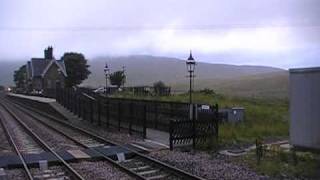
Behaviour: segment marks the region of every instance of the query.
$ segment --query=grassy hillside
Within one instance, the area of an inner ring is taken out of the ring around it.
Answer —
[[[288,75],[289,77],[287,70],[282,72],[277,72],[255,75],[238,77],[230,79],[195,79],[195,84],[194,86],[196,90],[204,89],[205,88],[214,89],[216,92],[230,96],[244,97],[265,98],[271,98],[284,99],[288,98],[288,90],[289,82]],[[172,84],[171,85],[176,92],[187,90],[189,85],[188,82]]]
[[[127,77],[127,85],[149,85],[156,81],[161,80],[167,83],[174,83],[186,81],[186,68],[185,61],[174,58],[147,56],[128,56],[124,57],[116,57],[97,58],[89,61],[90,69],[93,72],[85,84],[94,86],[103,85],[105,81],[103,73],[103,67],[107,61],[111,71],[121,70],[123,65],[125,66]],[[241,66],[221,64],[214,64],[198,62],[196,69],[197,78],[202,79],[228,79],[236,77],[253,75],[276,72],[283,71],[282,69],[258,66]]]
[[[198,62],[196,68],[196,74],[195,89],[199,89],[208,88],[213,89],[220,93],[234,96],[257,97],[264,97],[287,98],[287,83],[288,85],[287,71],[278,68],[258,66],[243,66],[220,64],[214,64]],[[123,65],[125,66],[127,77],[126,86],[151,85],[156,81],[160,80],[171,86],[175,92],[185,92],[188,88],[188,80],[186,77],[186,67],[185,62],[186,61],[174,58],[147,56],[127,56],[123,57],[113,57],[97,58],[89,61],[90,69],[92,72],[88,80],[84,81],[84,85],[96,87],[99,86],[104,86],[105,82],[103,67],[107,61],[111,71],[121,70]]]

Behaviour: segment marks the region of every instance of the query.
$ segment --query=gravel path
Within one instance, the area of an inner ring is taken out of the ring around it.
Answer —
[[[150,156],[184,170],[192,174],[208,179],[250,179],[266,179],[266,177],[261,176],[257,174],[253,171],[245,167],[240,166],[232,163],[226,156],[218,155],[213,156],[206,153],[201,152],[197,152],[197,155],[190,152],[184,152],[164,150],[163,151],[153,152],[150,155]]]
[[[76,163],[71,163],[71,166],[82,175],[85,179],[103,180],[109,179],[120,180],[135,179],[131,177],[112,166],[107,162],[105,161],[97,161],[93,162],[85,161],[84,162]]]

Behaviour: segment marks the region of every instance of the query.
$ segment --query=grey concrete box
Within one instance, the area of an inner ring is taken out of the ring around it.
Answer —
[[[290,69],[290,141],[293,146],[300,147],[310,148],[315,149],[320,149],[320,67],[316,68]]]
[[[235,107],[231,108],[225,108],[219,109],[219,112],[224,114],[225,115],[223,121],[227,122],[231,122],[234,123],[244,121],[245,115],[245,108],[241,107]]]

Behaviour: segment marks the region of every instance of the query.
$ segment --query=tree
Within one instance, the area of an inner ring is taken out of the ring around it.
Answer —
[[[14,71],[14,81],[16,85],[17,88],[23,88],[25,87],[26,77],[26,65],[22,65],[24,66],[21,66],[18,70]]]
[[[65,53],[61,59],[65,61],[64,62],[66,67],[67,76],[65,82],[66,87],[70,87],[78,85],[82,83],[83,81],[84,80],[88,78],[88,77],[91,73],[88,68],[90,67],[87,63],[87,61],[84,56],[84,55],[80,53],[68,52],[70,53]]]
[[[120,86],[124,84],[126,79],[126,75],[125,75],[124,71],[117,71],[115,72],[110,74],[110,81],[112,85],[116,85],[118,89],[119,87],[120,89]]]
[[[162,95],[164,90],[166,87],[167,86],[163,83],[165,82],[159,81],[155,82],[153,85],[155,94],[158,95]]]

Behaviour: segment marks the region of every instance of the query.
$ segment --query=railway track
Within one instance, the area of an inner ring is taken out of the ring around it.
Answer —
[[[0,155],[3,155],[10,154],[14,153],[14,149],[13,148],[9,142],[8,140],[8,136],[6,134],[4,130],[4,128],[0,122],[0,143],[1,141],[0,146]],[[3,118],[1,112],[0,114],[0,118],[4,119]]]
[[[2,116],[0,117],[0,121],[2,126],[5,133],[8,138],[8,140],[13,147],[21,162],[25,173],[25,178],[30,180],[37,179],[51,178],[54,179],[62,179],[83,180],[84,178],[75,171],[68,163],[63,160],[63,158],[54,151],[36,134],[10,109],[5,106],[1,101],[0,106],[2,107],[1,112],[5,111],[8,113],[6,117]],[[57,165],[54,169],[50,167],[49,168],[41,167],[43,169],[37,168],[31,168],[27,166],[26,160],[23,154],[28,153],[32,153],[45,152],[43,151],[49,152],[55,156],[59,161],[61,165],[57,167]],[[17,140],[16,133],[20,134],[19,137],[24,137],[21,142],[25,142],[27,140],[28,144],[17,144]],[[9,122],[7,119],[10,114],[10,117]],[[11,123],[12,126],[8,125]]]
[[[54,130],[58,132],[62,135],[70,139],[81,146],[86,148],[90,148],[100,146],[117,146],[125,149],[130,152],[131,156],[126,158],[122,153],[116,156],[111,158],[106,156],[104,158],[128,174],[138,179],[154,180],[155,179],[203,179],[193,175],[169,165],[140,153],[132,149],[126,147],[104,138],[98,135],[78,127],[76,127],[69,123],[64,120],[59,119],[43,112],[41,112],[33,108],[28,107],[18,102],[14,102],[14,106],[35,119],[39,122]]]
[[[114,168],[110,163],[111,162],[106,161],[106,158],[87,158],[83,159],[81,158],[74,161],[70,161],[69,166],[73,168],[78,174],[82,176],[83,179],[92,179],[92,177],[100,179],[109,179],[115,177],[115,179],[133,179],[133,178],[124,173],[119,170]],[[20,115],[21,119],[23,118],[24,123],[32,130],[41,137],[48,136],[55,140],[58,136],[62,136],[69,141],[68,143],[74,144],[78,147],[72,148],[71,152],[72,151],[77,153],[82,152],[76,150],[83,150],[89,147],[78,141],[79,140],[83,140],[81,141],[88,143],[91,147],[95,143],[92,139],[88,138],[82,135],[81,139],[79,134],[72,133],[72,135],[78,138],[75,139],[71,138],[72,137],[67,137],[63,131],[59,131],[51,127],[46,124],[40,122],[36,119],[34,119],[34,116],[30,116],[17,108],[13,107],[12,104],[8,104],[6,101],[6,106],[10,109],[15,109],[15,113]],[[54,143],[54,141],[44,137],[48,146],[58,148],[58,150],[62,150],[60,146]],[[90,175],[95,174],[95,177]],[[38,125],[40,127],[34,127]],[[66,147],[64,144],[62,147]],[[90,164],[90,166],[87,165]]]

